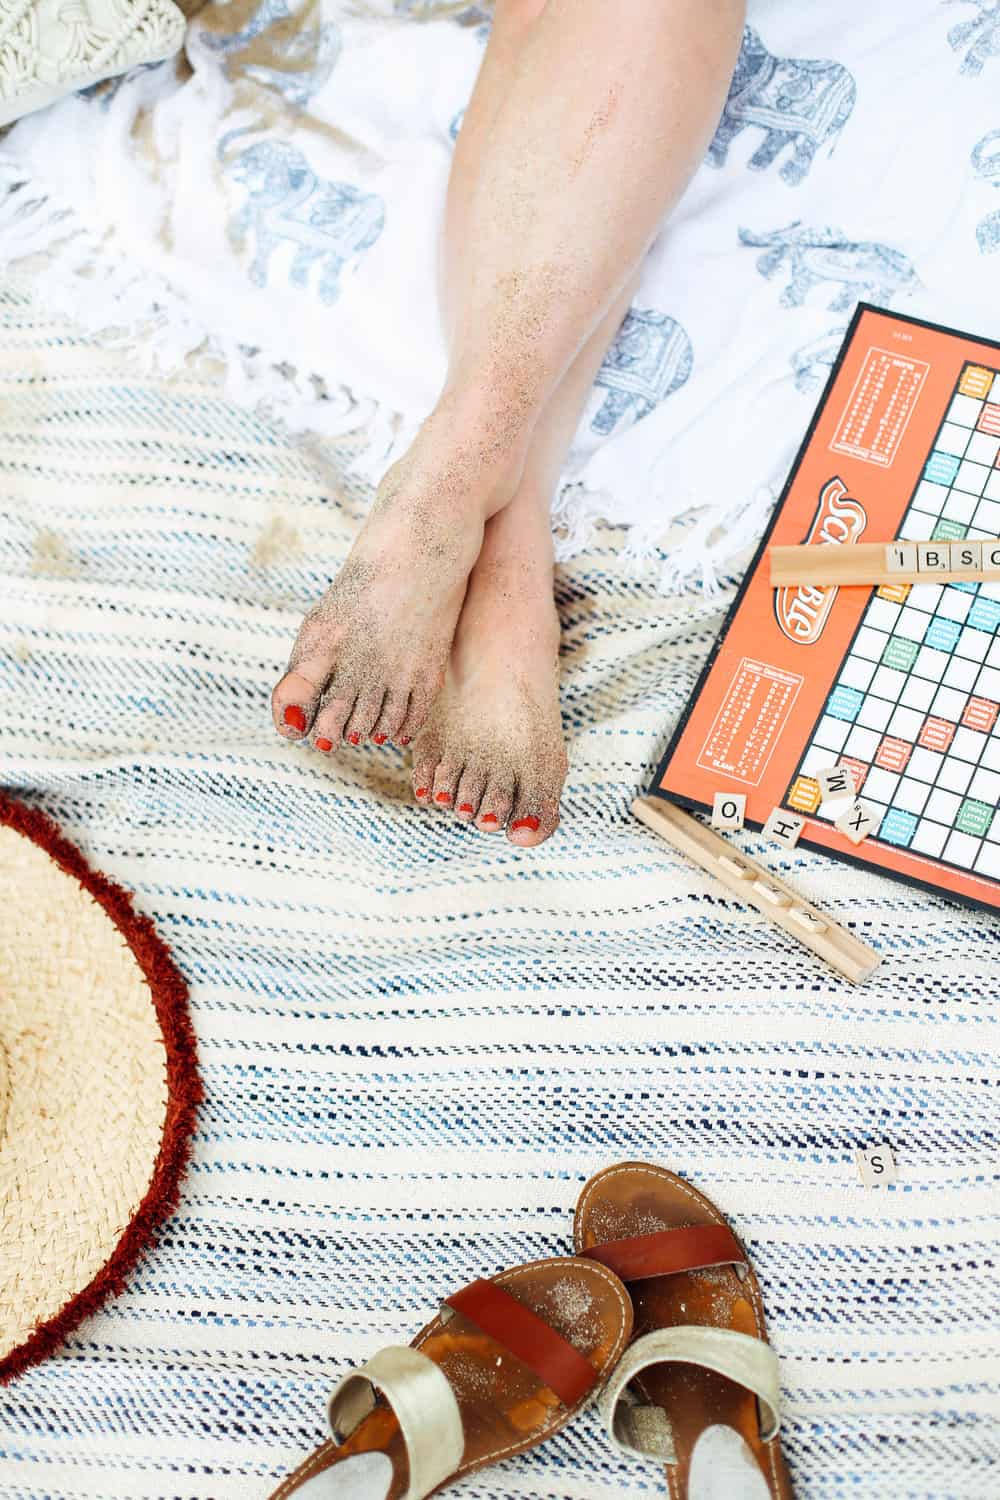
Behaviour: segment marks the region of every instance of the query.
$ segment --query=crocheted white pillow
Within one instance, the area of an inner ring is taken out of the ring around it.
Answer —
[[[69,93],[120,73],[137,64],[162,61],[181,47],[185,32],[185,17],[171,0],[0,0],[0,127]]]

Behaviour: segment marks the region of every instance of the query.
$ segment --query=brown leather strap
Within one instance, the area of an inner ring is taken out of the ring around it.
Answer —
[[[480,1279],[446,1299],[446,1305],[473,1322],[480,1330],[505,1348],[526,1366],[568,1406],[577,1404],[597,1382],[598,1374],[587,1358],[527,1306],[494,1282]]]
[[[626,1283],[723,1264],[746,1264],[746,1256],[728,1226],[708,1224],[674,1228],[636,1237],[612,1241],[579,1252],[611,1269]]]

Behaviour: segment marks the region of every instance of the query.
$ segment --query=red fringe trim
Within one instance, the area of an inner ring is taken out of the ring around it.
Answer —
[[[37,1327],[28,1339],[0,1360],[0,1386],[52,1352],[82,1320],[97,1310],[104,1300],[123,1289],[129,1272],[153,1241],[156,1229],[177,1205],[180,1182],[189,1157],[198,1108],[204,1095],[197,1068],[195,1037],[188,1010],[188,987],[149,918],[135,913],[130,896],[121,887],[90,868],[81,853],[46,815],[0,794],[0,826],[9,826],[44,849],[65,872],[73,877],[108,914],[132,950],[149,985],[166,1050],[168,1098],[162,1140],[148,1190],[107,1263],[90,1284],[78,1293],[52,1318]]]

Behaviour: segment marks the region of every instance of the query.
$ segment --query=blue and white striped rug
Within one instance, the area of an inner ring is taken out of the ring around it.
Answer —
[[[133,889],[189,977],[207,1095],[181,1206],[127,1292],[79,1330],[61,1354],[0,1392],[0,1496],[5,1500],[253,1500],[322,1436],[323,1394],[345,1365],[416,1331],[442,1295],[478,1274],[569,1247],[572,1204],[587,1173],[619,1157],[647,1156],[692,1177],[728,1213],[756,1263],[784,1376],[787,1450],[801,1500],[991,1500],[1000,1490],[1000,1280],[992,1267],[999,1231],[997,922],[805,853],[754,848],[886,955],[875,979],[852,990],[681,862],[628,818],[719,625],[722,607],[693,595],[666,601],[626,574],[611,531],[558,579],[564,631],[564,711],[573,762],[559,835],[529,854],[411,806],[403,760],[375,749],[327,761],[279,742],[268,725],[267,692],[301,614],[343,554],[366,497],[342,488],[334,460],[226,403],[207,372],[164,383],[130,374],[124,359],[45,319],[10,288],[0,307],[0,780],[51,814],[97,866]],[[595,1500],[666,1493],[656,1474],[612,1459],[591,1413],[542,1450],[465,1483],[468,1500]],[[857,1178],[852,1149],[884,1140],[896,1151],[899,1185],[867,1193]]]

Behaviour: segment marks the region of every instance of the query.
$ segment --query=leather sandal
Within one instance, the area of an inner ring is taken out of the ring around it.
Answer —
[[[591,1260],[560,1258],[534,1262],[473,1283],[446,1300],[440,1312],[407,1347],[387,1347],[341,1381],[328,1400],[328,1418],[332,1436],[277,1488],[270,1500],[421,1500],[466,1474],[532,1448],[560,1430],[596,1394],[621,1357],[632,1331],[632,1307],[627,1293],[615,1273]]]
[[[635,1338],[606,1387],[600,1405],[613,1445],[626,1455],[665,1465],[669,1493],[673,1500],[792,1500],[792,1488],[779,1443],[779,1383],[777,1359],[767,1340],[760,1287],[740,1243],[716,1207],[687,1182],[663,1168],[638,1162],[612,1166],[590,1179],[581,1193],[575,1219],[575,1251],[613,1271],[628,1286],[635,1311]]]

